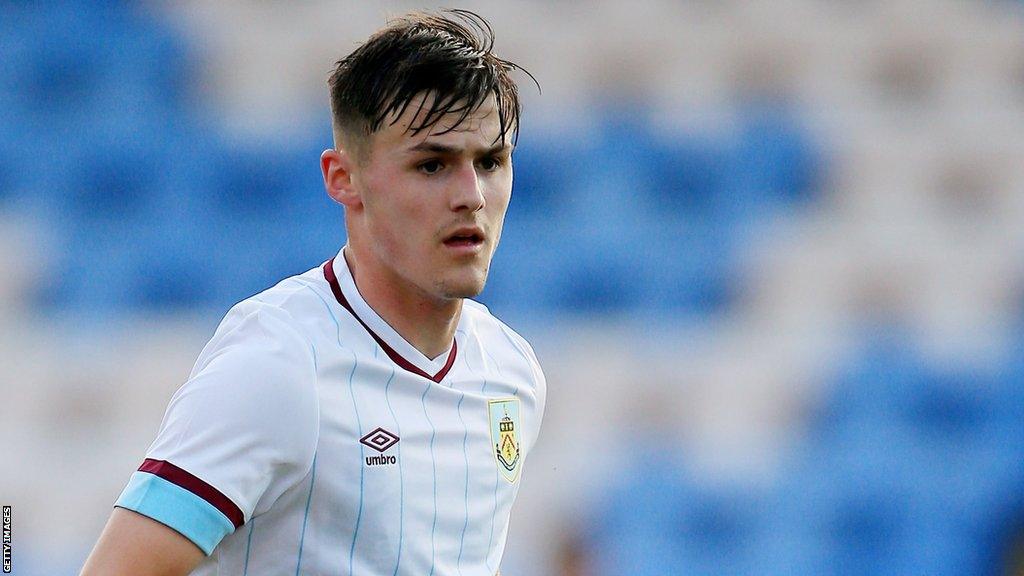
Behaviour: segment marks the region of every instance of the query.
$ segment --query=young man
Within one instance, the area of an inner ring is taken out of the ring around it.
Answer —
[[[512,187],[511,155],[520,109],[516,87],[507,75],[516,67],[490,53],[493,36],[485,20],[457,10],[441,16],[414,15],[390,24],[339,63],[330,80],[335,147],[322,153],[321,166],[327,193],[344,206],[348,245],[324,264],[233,306],[202,353],[188,381],[172,398],[157,438],[125,489],[82,574],[197,574],[492,575],[498,572],[524,459],[536,441],[545,400],[545,379],[528,343],[470,299],[482,290],[500,234]]]

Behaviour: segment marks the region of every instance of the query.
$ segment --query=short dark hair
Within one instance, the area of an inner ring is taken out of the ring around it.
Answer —
[[[390,115],[401,116],[417,94],[432,94],[432,101],[421,103],[419,122],[409,128],[413,134],[432,127],[446,114],[460,114],[458,120],[448,131],[458,126],[491,96],[495,96],[500,128],[499,140],[503,141],[510,132],[513,144],[517,140],[521,107],[517,86],[508,75],[515,69],[523,70],[536,84],[536,79],[520,66],[497,57],[491,51],[495,35],[488,22],[477,14],[463,10],[447,10],[440,14],[416,13],[391,21],[350,54],[337,62],[328,80],[334,128],[348,135],[365,138],[378,131]]]

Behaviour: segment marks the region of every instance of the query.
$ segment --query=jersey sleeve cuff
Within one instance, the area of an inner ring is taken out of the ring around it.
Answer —
[[[155,520],[177,531],[198,546],[206,555],[210,555],[218,543],[235,529],[235,524],[216,507],[194,493],[159,476],[147,472],[137,471],[131,477],[128,484],[117,500],[115,506],[131,510]]]

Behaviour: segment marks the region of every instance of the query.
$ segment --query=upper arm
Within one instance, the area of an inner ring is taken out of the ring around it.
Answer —
[[[204,558],[204,554],[196,545],[176,531],[150,518],[122,508],[115,508],[100,538],[82,570],[81,576],[183,576],[191,572]]]
[[[539,435],[541,423],[546,405],[547,382],[543,371],[532,347],[523,337],[506,327],[502,326],[505,335],[526,361],[531,377],[533,385],[531,392],[535,396],[537,417],[532,425],[532,437],[530,445],[534,443]]]
[[[133,474],[115,505],[149,518],[174,536],[184,536],[191,546],[208,555],[225,538],[258,513],[266,510],[280,495],[303,478],[310,469],[318,436],[315,358],[310,345],[277,310],[257,309],[215,336],[201,357],[189,381],[172,397],[155,442],[148,448],[143,465]],[[117,530],[103,536],[111,542],[105,549],[127,554],[126,531]],[[150,554],[145,546],[133,554]]]

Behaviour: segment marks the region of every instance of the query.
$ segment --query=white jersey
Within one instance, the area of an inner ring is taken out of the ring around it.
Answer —
[[[201,354],[189,379],[172,397],[157,438],[116,503],[168,525],[191,540],[209,555],[194,574],[263,574],[492,576],[499,568],[524,460],[537,439],[545,398],[545,379],[529,345],[479,304],[466,299],[451,349],[434,359],[426,358],[377,315],[359,294],[342,254],[324,265],[289,279],[232,307]]]

